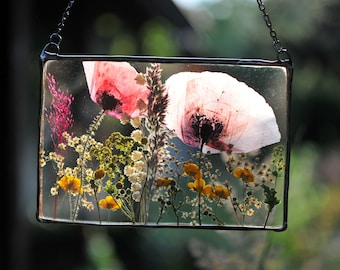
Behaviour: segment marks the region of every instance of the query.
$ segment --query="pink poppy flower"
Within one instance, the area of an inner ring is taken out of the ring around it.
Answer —
[[[87,83],[89,90],[91,99],[101,107],[103,108],[105,113],[118,119],[128,119],[140,116],[142,110],[146,108],[147,99],[149,91],[143,82],[139,79],[137,70],[128,63],[124,62],[96,61],[84,61],[83,65]]]
[[[263,97],[250,87],[231,76],[225,73],[204,71],[206,72],[182,72],[172,75],[166,82],[169,98],[169,102],[167,114],[165,120],[168,128],[171,130],[186,144],[193,147],[200,148],[203,152],[210,151],[214,153],[222,151],[229,151],[246,153],[274,143],[279,142],[281,137],[273,110]]]

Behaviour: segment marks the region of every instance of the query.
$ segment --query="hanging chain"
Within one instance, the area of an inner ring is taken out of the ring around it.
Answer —
[[[57,32],[51,34],[49,43],[44,47],[43,52],[47,51],[47,49],[52,49],[55,53],[59,53],[60,48],[60,44],[62,40],[61,32],[63,29],[65,25],[66,20],[69,18],[71,13],[70,14],[71,9],[75,2],[75,0],[70,0],[62,16],[61,20],[57,26]]]
[[[283,47],[278,37],[276,32],[273,28],[269,15],[266,11],[265,5],[261,0],[257,0],[258,6],[260,10],[263,14],[263,18],[269,30],[270,35],[273,41],[273,47],[277,54],[277,57],[280,62],[291,62],[291,58],[286,48]],[[54,49],[55,53],[59,53],[60,48],[60,44],[62,40],[62,38],[60,34],[63,29],[65,25],[66,20],[70,17],[70,13],[71,9],[75,2],[75,0],[70,0],[67,6],[57,27],[57,31],[50,36],[50,40],[48,44],[44,48],[43,53],[48,49]]]
[[[262,0],[257,0],[258,6],[260,10],[263,14],[263,18],[269,30],[270,35],[273,41],[273,47],[277,54],[277,57],[279,61],[284,62],[291,62],[291,58],[286,48],[283,47],[279,39],[278,38],[276,31],[273,29],[271,20],[270,19],[269,15],[266,11],[265,5],[263,4]]]

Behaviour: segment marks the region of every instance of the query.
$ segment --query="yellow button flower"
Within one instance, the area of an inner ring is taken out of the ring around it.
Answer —
[[[96,180],[104,178],[105,174],[106,174],[104,170],[102,169],[97,169],[94,173],[94,177]]]
[[[64,190],[71,193],[78,194],[82,194],[83,192],[82,188],[81,187],[81,181],[79,178],[72,176],[64,175],[58,182],[57,180],[57,185],[63,189]]]
[[[226,187],[221,185],[217,185],[211,186],[213,185],[209,184],[205,186],[204,185],[203,194],[204,194],[209,196],[210,198],[215,199],[219,198],[226,199],[230,196],[230,190]]]
[[[237,178],[242,180],[247,183],[255,182],[254,176],[253,175],[251,169],[246,169],[248,168],[243,169],[238,167],[233,172],[234,176]]]
[[[167,178],[169,177],[163,177],[156,180],[156,186],[159,187],[163,186],[166,187],[170,185],[173,181],[174,180]]]
[[[184,173],[186,176],[190,176],[194,178],[194,179],[198,179],[202,178],[202,173],[198,166],[196,164],[192,163],[186,163],[182,165],[182,170],[183,168]]]
[[[105,199],[101,199],[99,202],[99,206],[104,209],[113,210],[113,211],[117,210],[121,208],[121,203],[120,201],[115,199],[110,195],[107,195]]]
[[[187,186],[191,189],[197,192],[202,193],[203,190],[206,184],[205,180],[203,179],[195,179],[195,181],[193,182],[188,182]]]

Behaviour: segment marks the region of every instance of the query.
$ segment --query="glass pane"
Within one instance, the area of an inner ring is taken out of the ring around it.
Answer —
[[[115,58],[86,60],[76,57],[45,60],[43,64],[39,176],[39,207],[37,215],[40,221],[104,225],[168,227],[195,227],[217,229],[262,229],[283,230],[286,225],[286,215],[289,150],[288,138],[289,68],[279,65],[250,62],[246,63],[215,61],[173,61],[160,58],[158,62],[137,58]]]

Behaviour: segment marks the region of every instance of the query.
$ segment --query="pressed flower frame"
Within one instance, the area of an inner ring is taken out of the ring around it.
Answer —
[[[38,221],[116,226],[159,227],[222,229],[256,229],[281,231],[287,228],[287,215],[290,147],[289,143],[290,93],[293,66],[288,62],[245,59],[177,58],[106,56],[64,56],[46,53],[42,55],[38,206],[37,217]]]

